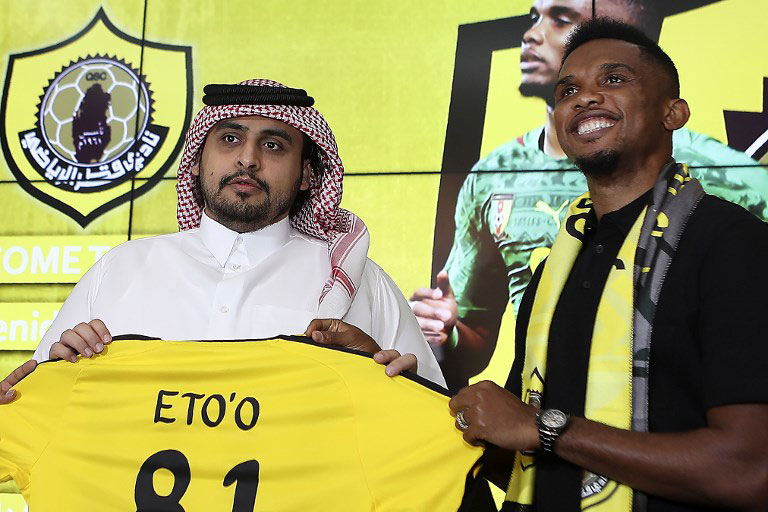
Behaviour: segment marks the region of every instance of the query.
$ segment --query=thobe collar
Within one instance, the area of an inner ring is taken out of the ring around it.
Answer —
[[[210,218],[205,211],[202,216],[199,231],[204,244],[220,265],[224,267],[237,244],[243,244],[248,261],[252,266],[287,243],[290,238],[290,222],[288,217],[254,232],[238,233]]]

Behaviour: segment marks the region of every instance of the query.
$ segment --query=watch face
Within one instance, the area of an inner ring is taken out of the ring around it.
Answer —
[[[554,409],[547,409],[541,413],[540,420],[543,425],[548,428],[555,429],[560,429],[564,427],[567,423],[567,415],[561,411]]]

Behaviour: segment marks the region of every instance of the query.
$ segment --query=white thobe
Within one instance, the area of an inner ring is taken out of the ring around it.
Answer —
[[[59,340],[62,333],[82,322],[101,318],[112,335],[137,334],[169,340],[211,340],[271,338],[283,334],[301,334],[316,315],[321,291],[330,274],[328,243],[305,235],[292,228],[287,218],[256,232],[238,234],[204,215],[199,229],[129,241],[107,252],[77,283],[36,350],[34,358],[39,361],[47,360],[51,345]],[[362,329],[384,348],[415,354],[418,360],[418,374],[438,384],[445,385],[440,369],[406,300],[388,275],[370,259],[366,262],[361,283],[350,308],[343,320]]]

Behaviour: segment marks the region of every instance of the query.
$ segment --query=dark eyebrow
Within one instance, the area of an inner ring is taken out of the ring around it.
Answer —
[[[285,130],[274,128],[266,128],[260,131],[260,136],[272,136],[281,138],[292,144],[293,140],[289,133]],[[224,121],[216,125],[215,130],[220,131],[229,129],[241,132],[247,132],[251,130],[248,127],[235,121]]]
[[[218,124],[215,128],[216,131],[219,131],[229,129],[238,131],[243,132],[250,131],[247,127],[241,124],[234,121],[225,121]]]
[[[607,72],[612,71],[619,69],[623,69],[629,71],[630,73],[637,74],[636,70],[630,66],[626,64],[620,63],[605,63],[600,66],[600,69]],[[574,78],[574,75],[567,75],[567,76],[560,78],[556,83],[554,88],[573,82]]]
[[[567,84],[573,82],[574,76],[575,75],[567,75],[567,76],[560,78],[556,83],[554,88],[557,89],[559,86]]]
[[[611,71],[619,69],[625,69],[631,73],[636,74],[636,70],[630,66],[626,64],[618,63],[605,63],[600,66],[600,69],[604,71]]]
[[[283,139],[289,143],[293,144],[293,139],[287,131],[281,129],[271,128],[265,128],[259,133],[263,136],[271,136],[278,137]]]

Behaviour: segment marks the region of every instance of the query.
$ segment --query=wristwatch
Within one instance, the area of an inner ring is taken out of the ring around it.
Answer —
[[[554,409],[544,409],[536,414],[541,449],[546,452],[553,452],[555,442],[560,434],[566,430],[569,422],[569,416],[560,410]]]

